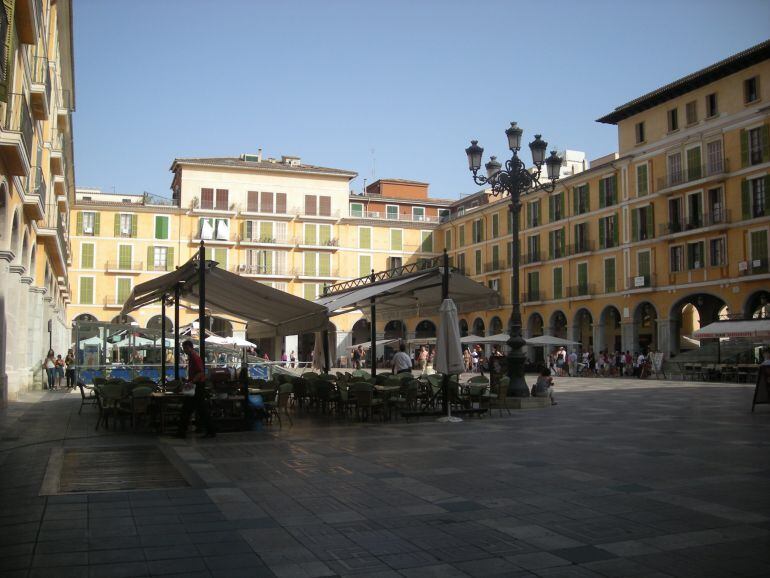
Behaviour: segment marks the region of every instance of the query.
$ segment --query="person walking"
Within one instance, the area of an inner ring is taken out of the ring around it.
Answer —
[[[46,375],[47,385],[43,387],[50,390],[54,389],[55,371],[55,355],[53,349],[50,349],[47,355],[42,364],[43,369]]]
[[[76,386],[76,362],[74,354],[72,349],[69,349],[65,361],[66,369],[65,367],[66,384],[68,389],[74,389]]]
[[[428,352],[423,345],[420,350],[418,361],[419,361],[421,372],[424,374],[426,371],[428,359]]]
[[[65,363],[60,353],[56,358],[55,363],[55,389],[60,389],[62,386],[62,381],[65,376]]]
[[[466,346],[463,350],[463,357],[465,368],[467,372],[470,372],[472,368],[471,365],[471,355],[469,350]]]
[[[196,425],[199,431],[205,430],[205,437],[215,437],[216,433],[210,414],[205,389],[205,375],[203,363],[200,355],[195,351],[192,340],[186,340],[181,347],[187,357],[188,365],[187,371],[188,381],[194,385],[195,389],[194,395],[185,397],[176,437],[185,438],[192,413],[196,411]]]

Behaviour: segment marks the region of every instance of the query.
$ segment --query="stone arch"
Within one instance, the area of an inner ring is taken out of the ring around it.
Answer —
[[[206,316],[205,321],[206,326],[209,331],[221,337],[233,337],[233,327],[231,322],[221,317],[215,316]]]
[[[533,312],[527,320],[525,336],[527,338],[538,337],[544,335],[544,331],[545,327],[543,318],[541,314],[537,312]],[[542,365],[544,361],[544,348],[540,347],[528,346],[528,358],[538,365]]]
[[[707,292],[698,292],[683,297],[672,305],[669,316],[671,321],[670,325],[669,348],[672,353],[678,353],[681,349],[683,338],[691,338],[694,331],[719,319],[727,304],[721,297]]]
[[[422,320],[416,325],[415,332],[415,338],[419,339],[434,338],[436,337],[436,325],[432,321],[428,320]]]
[[[353,325],[351,333],[352,333],[352,345],[356,345],[360,343],[364,343],[371,340],[371,325],[367,319],[362,317]]]
[[[606,350],[610,353],[622,350],[621,314],[619,309],[613,305],[608,305],[602,311],[599,318],[599,329],[598,336],[600,341],[596,345],[599,350]]]
[[[29,274],[30,245],[29,234],[25,231],[23,235],[21,249],[20,259],[20,263],[26,270],[27,274]]]
[[[118,315],[113,317],[110,323],[115,324],[121,324],[138,325],[137,321],[133,317],[129,315]]]
[[[745,303],[743,309],[743,313],[744,319],[766,319],[770,318],[770,291],[765,290],[761,290],[750,294]]]
[[[573,320],[573,340],[579,342],[582,350],[586,351],[594,348],[593,337],[593,315],[588,308],[582,307],[575,312]]]
[[[21,230],[22,226],[21,217],[21,211],[18,207],[13,216],[10,239],[9,250],[13,252],[17,261],[21,253],[20,251],[21,243]]]
[[[158,314],[153,316],[147,321],[146,328],[160,331],[162,327],[162,315]],[[166,332],[169,333],[174,331],[173,321],[166,315]]]
[[[550,335],[557,337],[567,339],[567,329],[568,325],[567,318],[563,311],[559,310],[555,310],[552,314],[549,320],[549,325]]]
[[[485,325],[484,320],[480,317],[478,317],[473,321],[471,333],[476,336],[481,337],[485,336]]]
[[[490,319],[489,330],[489,335],[497,335],[503,332],[503,325],[501,320],[499,316],[494,316]]]
[[[463,319],[460,319],[458,323],[459,327],[460,337],[466,337],[469,333],[469,328],[467,320]]]
[[[8,212],[10,208],[10,200],[8,194],[7,182],[3,179],[0,183],[0,248],[6,248],[8,240],[8,227],[9,223]]]
[[[404,322],[400,320],[392,320],[385,324],[383,338],[386,339],[398,339],[399,341],[384,346],[383,350],[384,359],[387,361],[398,351],[399,343],[406,340],[406,326]]]
[[[649,301],[643,301],[636,305],[633,315],[633,337],[631,346],[633,347],[632,353],[646,352],[657,348],[657,325],[659,317],[657,309],[653,303]]]

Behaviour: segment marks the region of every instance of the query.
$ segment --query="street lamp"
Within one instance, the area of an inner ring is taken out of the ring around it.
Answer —
[[[519,218],[521,210],[521,196],[536,191],[543,190],[549,193],[554,191],[560,172],[562,160],[554,150],[546,159],[547,144],[538,133],[529,145],[533,160],[534,168],[528,170],[518,155],[521,145],[523,130],[513,121],[506,131],[509,148],[512,152],[512,157],[505,162],[504,168],[494,155],[485,165],[487,177],[477,175],[480,168],[484,149],[478,145],[478,141],[472,140],[466,151],[470,170],[477,185],[489,185],[494,196],[510,196],[510,210],[512,218],[513,245],[512,254],[513,262],[512,319],[511,334],[507,343],[509,347],[507,363],[507,374],[509,378],[508,396],[529,397],[529,390],[524,378],[524,367],[525,355],[522,349],[526,343],[522,336],[522,325],[520,309],[519,278],[520,254],[519,245]],[[541,183],[540,177],[543,164],[546,165],[547,182]]]

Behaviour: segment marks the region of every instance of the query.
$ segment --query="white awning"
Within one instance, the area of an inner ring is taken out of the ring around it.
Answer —
[[[250,332],[260,337],[268,337],[276,335],[292,335],[325,329],[328,323],[326,308],[304,299],[218,268],[215,262],[207,261],[206,278],[206,308],[214,312],[226,314],[250,322]],[[181,299],[197,305],[199,276],[197,259],[191,259],[177,270],[136,286],[124,305],[121,313],[126,314],[143,306],[159,302],[162,295],[173,296],[176,284],[181,282]]]
[[[380,347],[391,343],[398,342],[400,339],[382,339],[384,340],[379,340],[375,342],[375,347]],[[348,349],[357,349],[360,345],[363,349],[367,349],[371,347],[371,341],[370,341],[350,346]]]
[[[770,338],[770,319],[759,319],[757,320],[731,321],[719,321],[712,323],[693,332],[693,337],[698,339],[730,337],[735,338]]]
[[[581,343],[549,335],[543,335],[541,336],[525,339],[527,345],[536,346],[562,346],[581,345]]]
[[[511,336],[505,333],[483,337],[473,335],[469,335],[460,339],[461,343],[466,344],[502,344],[507,343]]]

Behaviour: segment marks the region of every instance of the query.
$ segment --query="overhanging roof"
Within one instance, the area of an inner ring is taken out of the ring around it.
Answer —
[[[242,277],[217,267],[214,261],[206,261],[206,307],[212,311],[230,315],[250,322],[250,331],[258,336],[291,335],[325,329],[328,321],[326,308],[307,300]],[[145,305],[156,303],[165,295],[172,296],[177,283],[182,283],[181,299],[188,302],[198,303],[199,276],[197,259],[192,259],[176,270],[136,286],[124,305],[121,313],[125,315]]]
[[[734,337],[757,338],[770,338],[770,319],[760,319],[758,320],[730,321],[719,321],[709,324],[704,327],[693,332],[693,337],[700,339],[709,338]]]
[[[375,298],[377,319],[400,319],[411,316],[428,316],[437,314],[442,301],[441,290],[443,268],[435,267],[414,274],[373,283],[319,298],[314,302],[327,308],[330,316],[341,314],[354,310],[369,310],[372,296]],[[449,296],[455,303],[460,311],[479,309],[492,309],[500,305],[499,293],[455,271],[449,270]]]

